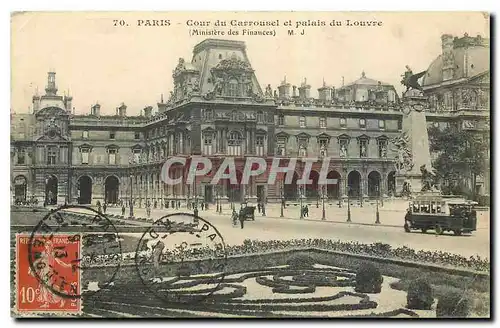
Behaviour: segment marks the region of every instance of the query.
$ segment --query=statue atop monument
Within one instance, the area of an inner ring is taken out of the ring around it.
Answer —
[[[425,110],[428,106],[428,98],[423,94],[423,89],[418,81],[427,72],[425,71],[415,74],[407,64],[406,71],[403,75],[401,83],[406,86],[406,90],[403,94],[402,109],[403,114],[402,121],[402,131],[401,135],[391,140],[397,152],[395,159],[396,177],[396,185],[401,194],[416,192],[436,192],[435,182],[435,175],[432,168]]]
[[[422,86],[420,85],[418,81],[427,71],[423,71],[419,73],[415,74],[414,75],[411,69],[407,64],[406,67],[406,71],[402,76],[401,84],[407,87],[405,93],[412,89],[417,90],[421,92],[423,92]]]

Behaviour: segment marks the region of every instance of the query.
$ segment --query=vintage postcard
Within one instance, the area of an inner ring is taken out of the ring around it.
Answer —
[[[10,155],[11,316],[18,318],[370,318],[491,318],[490,138],[490,16],[480,12],[18,12],[11,14],[12,76]]]

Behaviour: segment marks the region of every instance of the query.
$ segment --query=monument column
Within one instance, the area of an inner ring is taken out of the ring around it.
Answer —
[[[396,175],[396,190],[398,194],[403,193],[403,186],[408,185],[410,192],[420,192],[422,188],[422,175],[421,168],[423,167],[428,170],[432,169],[430,153],[426,119],[424,110],[427,105],[427,99],[419,90],[408,90],[403,97],[403,111],[402,134],[399,138],[396,138],[395,143],[398,149],[398,155],[397,164],[399,169]]]

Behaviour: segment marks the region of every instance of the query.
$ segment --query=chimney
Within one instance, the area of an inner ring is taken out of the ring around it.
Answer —
[[[443,61],[442,71],[443,81],[453,79],[454,75],[455,65],[455,60],[453,50],[453,44],[454,40],[452,35],[448,34],[444,34],[441,38],[442,42],[442,63]]]
[[[294,84],[292,87],[292,96],[293,98],[297,97],[297,88]]]
[[[168,104],[164,103],[163,94],[161,94],[161,99],[159,103],[157,103],[158,108],[158,112],[161,113],[165,111],[166,111],[167,107],[167,105]]]
[[[305,78],[304,81],[299,88],[299,98],[302,99],[309,99],[310,97],[310,92],[311,86],[307,84],[307,80]]]
[[[153,110],[152,106],[148,106],[144,108],[144,116],[147,118],[151,118],[152,114],[152,108]]]
[[[322,87],[318,89],[319,99],[323,101],[331,101],[333,97],[332,97],[334,89],[332,88],[334,87],[327,86],[326,83],[323,83],[323,87]]]
[[[126,113],[127,106],[123,103],[122,102],[119,108],[118,106],[118,111],[119,111],[118,115],[121,117],[125,117],[127,116]]]
[[[290,96],[290,85],[286,80],[286,75],[280,86],[278,86],[279,99],[280,98],[289,98]]]
[[[100,115],[100,105],[97,103],[91,107],[91,115],[93,115],[99,117]]]

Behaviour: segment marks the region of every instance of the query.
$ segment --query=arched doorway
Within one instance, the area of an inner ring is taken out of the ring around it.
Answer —
[[[341,176],[339,172],[335,171],[330,171],[327,176],[327,179],[337,179],[337,183],[335,184],[328,184],[327,187],[327,196],[328,198],[339,199],[340,197],[340,190]]]
[[[297,181],[298,179],[299,181],[299,176],[297,172],[294,172],[293,177],[291,184],[287,184],[286,181],[286,175],[283,175],[284,183],[284,198],[287,200],[294,200],[298,198]]]
[[[14,194],[15,204],[21,204],[25,202],[26,202],[27,194],[27,178],[21,175],[14,178]]]
[[[78,201],[79,204],[91,204],[92,196],[92,181],[90,177],[85,175],[79,178],[78,181],[79,194]]]
[[[361,176],[359,172],[357,171],[351,171],[348,176],[348,192],[350,197],[359,197],[360,195]]]
[[[119,190],[119,181],[117,177],[115,176],[108,176],[105,181],[105,202],[108,204],[117,204],[118,202]]]
[[[387,185],[388,193],[389,196],[394,196],[396,192],[396,173],[395,171],[391,171],[388,175]]]
[[[319,195],[318,191],[319,173],[316,171],[312,170],[309,175],[309,179],[313,182],[306,184],[305,189],[305,194],[306,198],[311,198],[316,199]]]
[[[236,184],[232,184],[230,178],[226,179],[226,188],[228,195],[227,195],[230,202],[242,202],[243,200],[243,195],[241,182],[242,180],[242,172],[238,170],[236,170],[236,178],[237,182]]]
[[[380,196],[380,186],[381,178],[380,173],[376,171],[373,171],[368,174],[368,196],[371,197],[375,197]]]
[[[45,181],[46,185],[46,190],[45,194],[46,204],[49,205],[53,205],[57,204],[58,188],[58,180],[56,176],[52,175],[48,177],[47,177]]]

